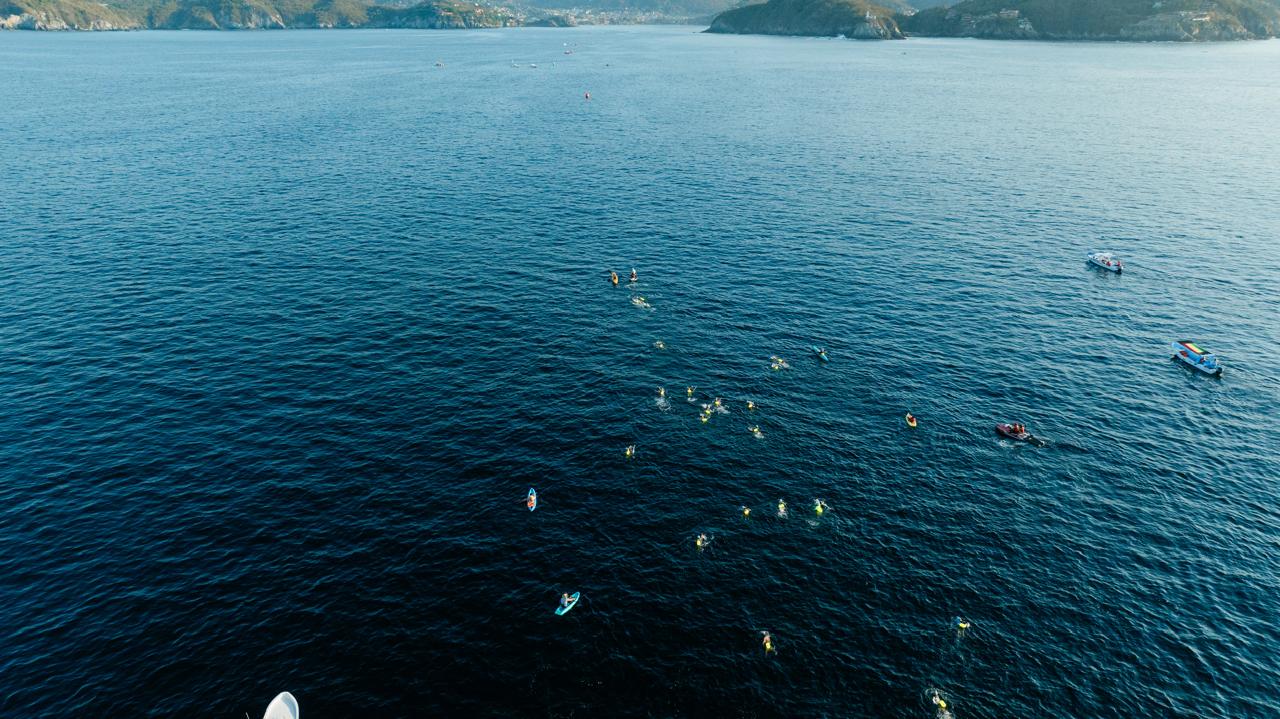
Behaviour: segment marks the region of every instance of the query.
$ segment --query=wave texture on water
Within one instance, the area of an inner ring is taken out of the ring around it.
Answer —
[[[584,28],[568,30],[4,36],[0,61],[8,70],[0,174],[11,191],[0,235],[0,437],[0,714],[7,716],[242,716],[288,688],[310,716],[932,716],[929,689],[941,689],[957,717],[1267,716],[1279,712],[1280,514],[1273,499],[1280,472],[1280,203],[1277,43],[1185,47],[916,40],[881,44],[692,34],[689,28]],[[1225,377],[1199,377],[1170,361],[1169,341],[1187,336],[1222,355]],[[1049,446],[1010,445],[992,431],[998,421],[1024,421]],[[1085,266],[1092,248],[1126,258],[1122,277]],[[553,613],[560,592],[582,591],[581,605],[562,618]],[[613,288],[606,273],[635,267],[639,282]],[[699,422],[700,404],[719,396],[728,411]],[[956,614],[974,623],[962,639],[949,626]]]

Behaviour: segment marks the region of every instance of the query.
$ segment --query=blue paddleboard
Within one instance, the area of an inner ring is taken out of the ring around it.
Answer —
[[[558,607],[556,611],[556,615],[563,615],[565,614],[575,607],[579,600],[580,596],[580,592],[576,592],[570,595],[569,602],[566,606]]]
[[[537,496],[535,490],[531,487],[528,492],[527,499],[527,506],[530,511],[535,511],[537,504]]]

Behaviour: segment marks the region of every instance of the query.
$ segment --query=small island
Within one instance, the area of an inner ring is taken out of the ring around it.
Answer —
[[[842,37],[862,39],[902,39],[904,35],[890,9],[861,0],[770,0],[764,4],[749,5],[729,10],[715,17],[707,31],[713,33],[758,34]]]

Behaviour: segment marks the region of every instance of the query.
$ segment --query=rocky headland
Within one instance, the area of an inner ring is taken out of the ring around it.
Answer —
[[[926,36],[1008,39],[1138,41],[1215,41],[1269,38],[1280,34],[1280,0],[966,0],[949,7],[932,8],[898,18],[907,34]]]
[[[770,0],[762,4],[750,5],[726,11],[715,17],[707,31],[713,33],[757,34],[843,37],[861,39],[901,39],[904,35],[890,9],[861,0]]]

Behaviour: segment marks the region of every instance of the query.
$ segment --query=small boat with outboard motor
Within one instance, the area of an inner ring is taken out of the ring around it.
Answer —
[[[1092,252],[1087,255],[1087,259],[1088,263],[1096,267],[1119,274],[1122,273],[1123,267],[1122,261],[1109,252]]]
[[[1221,376],[1223,369],[1222,365],[1215,354],[1206,351],[1198,347],[1192,340],[1180,340],[1172,343],[1173,359],[1181,361],[1199,371],[1212,376]]]
[[[1045,445],[1045,441],[1029,433],[1023,424],[1015,423],[1000,423],[995,426],[996,432],[1007,439],[1020,442],[1026,442],[1034,446],[1041,447]]]

